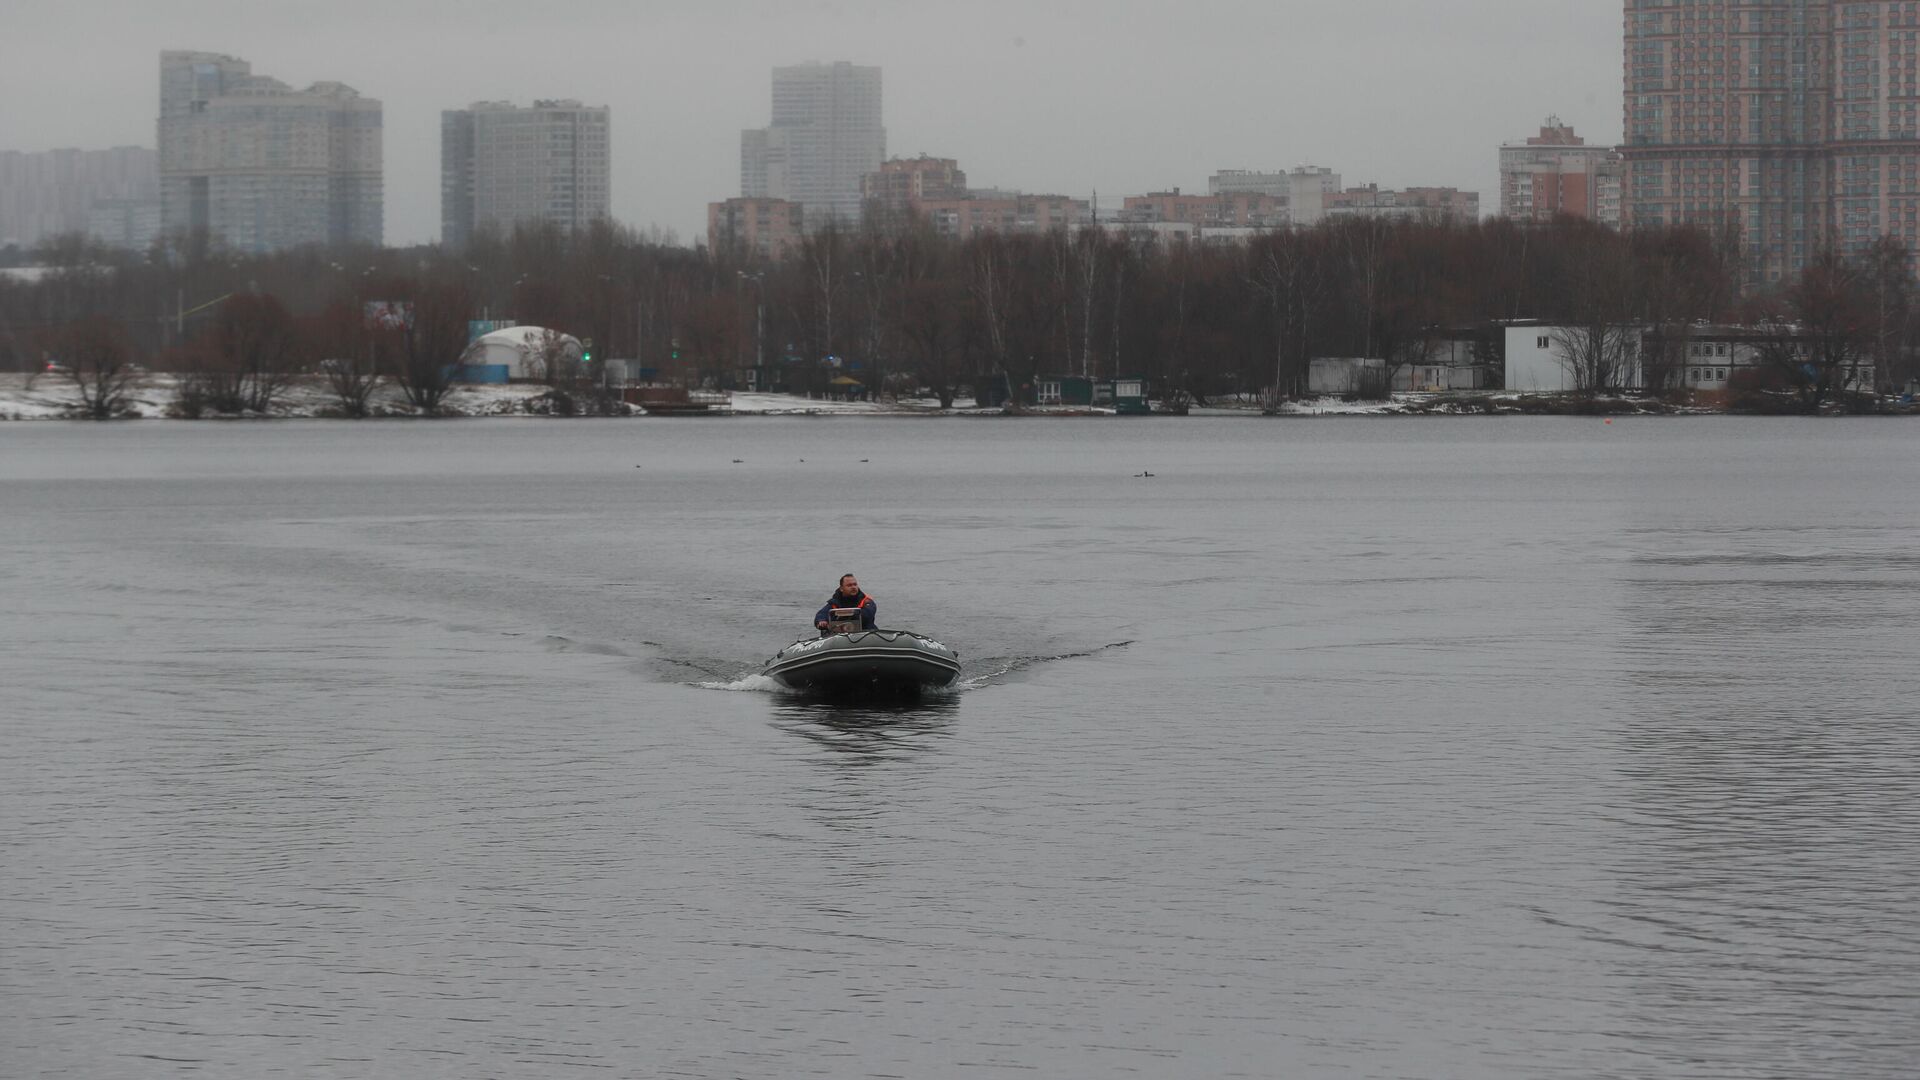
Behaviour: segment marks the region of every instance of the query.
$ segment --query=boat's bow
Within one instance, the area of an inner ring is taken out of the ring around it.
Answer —
[[[871,690],[880,692],[948,687],[958,676],[961,664],[957,652],[938,641],[909,631],[874,629],[804,639],[787,646],[769,660],[762,673],[789,689],[833,692]]]

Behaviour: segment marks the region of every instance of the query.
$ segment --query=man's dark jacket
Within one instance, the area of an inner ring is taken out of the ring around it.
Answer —
[[[877,608],[876,601],[862,591],[857,593],[852,597],[846,597],[836,589],[825,606],[817,612],[814,621],[816,625],[822,622],[829,621],[834,608],[857,608],[861,609],[862,629],[873,630],[876,624]]]

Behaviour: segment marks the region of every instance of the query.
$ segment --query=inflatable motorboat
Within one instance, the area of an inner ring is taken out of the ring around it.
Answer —
[[[802,639],[781,650],[767,662],[762,673],[787,689],[832,695],[869,693],[884,694],[910,693],[949,686],[958,676],[961,666],[956,652],[940,642],[906,630],[862,629],[858,609],[834,609],[828,628],[817,638]]]

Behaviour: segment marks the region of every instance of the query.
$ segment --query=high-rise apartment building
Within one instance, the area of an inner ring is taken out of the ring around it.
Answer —
[[[741,196],[780,199],[803,204],[809,229],[833,220],[858,222],[862,210],[862,177],[879,170],[885,157],[881,69],[840,62],[829,64],[812,63],[772,69],[772,122],[768,128],[743,131],[741,143]]]
[[[610,216],[610,132],[608,107],[586,106],[575,100],[541,100],[526,108],[495,101],[442,112],[442,243],[453,248],[465,248],[478,228],[510,231],[515,224],[547,222],[569,232]]]
[[[168,51],[161,53],[158,138],[162,224],[169,231],[204,231],[241,250],[261,252],[301,245],[380,244],[383,234],[382,105],[337,82],[321,82],[297,92],[278,80],[252,74],[247,61],[210,53]]]
[[[1500,147],[1499,159],[1501,180],[1500,215],[1518,220],[1543,223],[1562,215],[1590,220],[1616,227],[1620,224],[1621,179],[1625,168],[1619,155],[1612,147],[1590,146],[1571,127],[1551,116],[1536,136]]]
[[[1920,15],[1911,4],[1838,0],[1625,0],[1625,219],[1628,224],[1692,223],[1733,229],[1741,242],[1751,280],[1777,280],[1803,268],[1811,256],[1829,244],[1851,253],[1887,233],[1920,244]]]
[[[93,231],[96,212],[119,208],[143,226],[158,213],[158,166],[154,149],[128,146],[102,150],[59,149],[39,152],[0,151],[0,246],[11,244],[27,247],[60,233],[88,232],[111,246],[144,247],[151,241],[155,228]]]

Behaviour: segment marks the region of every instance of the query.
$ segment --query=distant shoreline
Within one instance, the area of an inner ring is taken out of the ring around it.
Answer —
[[[1763,399],[1764,408],[1732,408],[1649,397],[1557,395],[1485,392],[1397,396],[1389,401],[1352,401],[1328,397],[1287,402],[1271,411],[1250,400],[1191,408],[1181,419],[1251,418],[1273,419],[1357,417],[1564,416],[1576,417],[1809,415],[1788,398]],[[873,418],[991,418],[996,419],[1116,417],[1112,410],[1077,406],[1033,406],[1016,409],[958,406],[945,410],[932,398],[885,404],[809,399],[780,394],[735,393],[731,409],[712,413],[650,414],[633,405],[609,418],[683,419],[687,420],[754,417]],[[409,408],[395,386],[383,386],[370,404],[369,420],[412,420],[510,418],[580,419],[557,409],[545,386],[517,385],[460,385],[448,394],[443,411],[426,417]],[[206,413],[188,418],[174,412],[174,378],[150,375],[128,393],[125,420],[259,421],[348,418],[322,380],[309,376],[293,379],[267,413]],[[84,421],[75,387],[64,377],[40,375],[29,388],[24,374],[0,374],[0,421]],[[1920,416],[1920,405],[1897,399],[1881,399],[1870,409],[1847,412],[1832,406],[1820,415]]]

